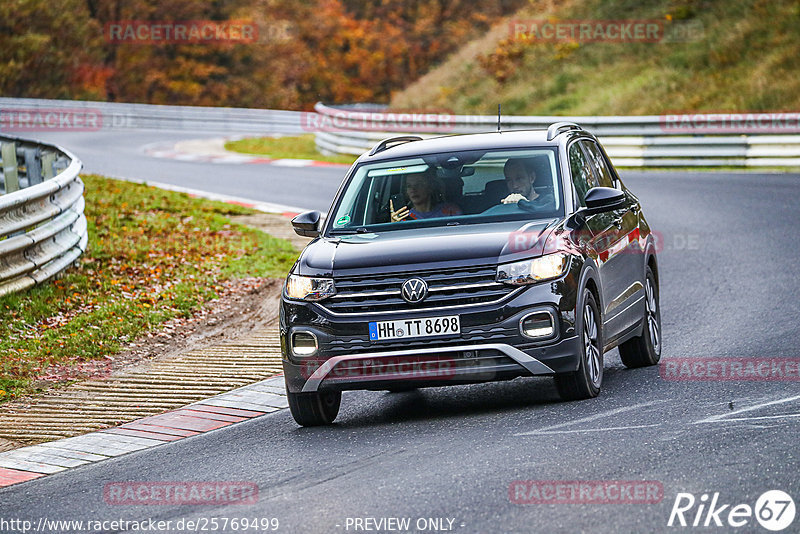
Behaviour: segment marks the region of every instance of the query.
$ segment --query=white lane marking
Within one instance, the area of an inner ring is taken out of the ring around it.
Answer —
[[[667,402],[666,400],[658,400],[619,408],[582,418],[530,431],[515,434],[515,436],[519,436],[532,435],[572,425],[594,421],[603,418],[608,417],[629,411],[649,406],[660,403]]]
[[[773,419],[783,419],[787,418],[800,417],[800,413],[795,414],[787,414],[781,415],[761,416],[745,417],[737,418],[728,418],[712,420],[704,420],[695,422],[692,424],[709,423],[721,423],[732,422],[751,421]]]
[[[613,431],[645,428],[662,426],[660,422],[655,424],[639,425],[624,426],[600,428],[564,430],[544,431],[531,432],[538,435],[559,434],[581,433],[586,432],[594,432]]]
[[[270,162],[274,165],[290,167],[300,167],[309,166],[314,163],[314,160],[302,159],[275,159]]]
[[[765,407],[794,401],[800,399],[800,395],[761,403],[750,407],[712,416],[696,421],[691,424],[697,424],[713,422],[725,419],[729,419],[733,416],[760,409]]]

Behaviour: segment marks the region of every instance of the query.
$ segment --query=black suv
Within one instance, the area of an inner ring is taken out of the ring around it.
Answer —
[[[424,140],[410,135],[384,140],[355,162],[343,181],[324,222],[319,212],[305,212],[292,220],[296,233],[314,238],[304,250],[285,281],[280,312],[281,347],[290,409],[297,423],[308,426],[332,423],[337,415],[343,389],[398,390],[499,380],[535,375],[553,375],[559,393],[565,400],[593,398],[599,393],[603,376],[603,353],[617,346],[626,367],[653,365],[660,359],[661,341],[656,243],[637,198],[625,187],[597,139],[573,123],[557,123],[544,130],[446,136]]]

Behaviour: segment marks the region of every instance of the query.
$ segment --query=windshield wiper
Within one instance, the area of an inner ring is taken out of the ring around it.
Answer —
[[[364,227],[360,227],[355,229],[345,229],[335,230],[331,231],[331,235],[343,235],[358,234],[371,233]]]

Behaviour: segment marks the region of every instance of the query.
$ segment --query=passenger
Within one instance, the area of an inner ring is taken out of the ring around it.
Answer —
[[[457,205],[445,202],[443,193],[444,187],[440,179],[436,177],[434,171],[430,170],[424,173],[407,175],[405,186],[406,197],[410,199],[410,203],[396,210],[390,198],[391,222],[461,215],[462,211]]]
[[[536,180],[536,173],[526,162],[524,158],[509,158],[504,165],[504,174],[508,190],[510,194],[501,200],[501,204],[516,204],[520,201],[526,201],[526,205],[535,208],[552,208],[555,204],[555,199],[552,192],[545,193],[540,195],[534,189],[534,184]]]

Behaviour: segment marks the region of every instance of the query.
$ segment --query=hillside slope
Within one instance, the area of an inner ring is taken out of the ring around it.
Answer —
[[[655,114],[682,111],[797,111],[800,107],[800,1],[785,0],[532,0],[531,4],[479,39],[466,44],[434,70],[392,97],[392,107],[405,109],[446,108],[458,113],[493,114],[500,102],[506,114],[611,115]],[[656,20],[663,24],[666,34],[691,27],[689,42],[581,42],[566,40],[545,41],[520,35],[513,37],[510,21],[624,20]]]

